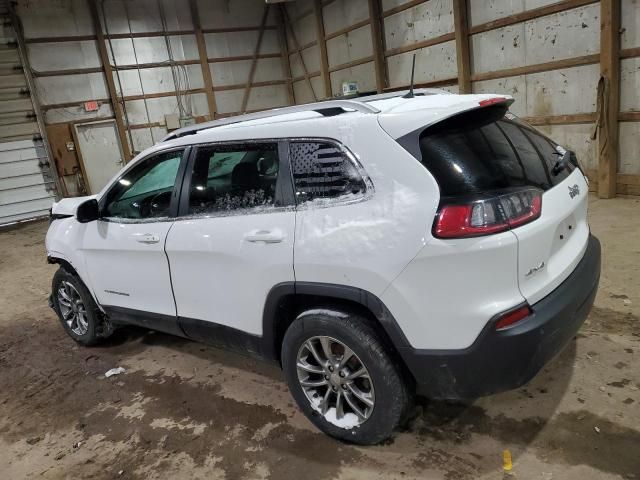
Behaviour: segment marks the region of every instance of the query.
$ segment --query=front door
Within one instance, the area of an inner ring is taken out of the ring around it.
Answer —
[[[201,146],[187,168],[181,208],[185,217],[175,223],[167,238],[166,252],[169,259],[179,322],[186,334],[195,339],[215,344],[227,341],[227,346],[235,346],[229,339],[247,338],[234,333],[246,333],[256,336],[262,335],[262,318],[265,301],[269,290],[280,282],[294,282],[293,251],[295,212],[287,203],[286,196],[292,200],[290,175],[286,159],[279,155],[278,142]],[[244,350],[251,350],[251,341],[240,346]]]
[[[153,155],[137,163],[118,179],[100,202],[102,219],[87,224],[82,247],[90,282],[96,297],[110,317],[172,333],[179,333],[173,296],[168,262],[164,250],[167,234],[173,224],[178,200],[176,186],[185,149],[179,149]]]

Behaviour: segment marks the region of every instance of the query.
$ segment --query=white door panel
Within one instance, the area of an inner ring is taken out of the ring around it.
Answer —
[[[257,335],[262,335],[262,317],[266,297],[273,286],[279,283],[294,281],[293,262],[293,250],[295,214],[291,209],[267,213],[199,218],[176,222],[168,235],[166,250],[170,265],[178,317],[208,321],[227,326]]]
[[[86,266],[95,295],[102,306],[113,306],[173,316],[176,314],[167,259],[164,250],[164,242],[173,222],[133,223],[118,223],[100,220],[87,224],[82,247],[84,254]]]

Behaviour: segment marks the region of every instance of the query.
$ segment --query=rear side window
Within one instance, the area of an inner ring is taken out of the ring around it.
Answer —
[[[505,107],[488,107],[457,115],[424,130],[419,137],[421,161],[434,176],[439,185],[443,196],[455,196],[525,186],[532,186],[547,190],[564,180],[573,168],[571,164],[560,173],[552,174],[553,166],[559,159],[553,142],[508,114]]]
[[[365,183],[358,169],[343,150],[329,142],[291,142],[290,147],[290,156],[297,203],[319,199],[329,199],[345,197],[351,195],[363,194],[366,189]]]
[[[193,215],[235,211],[245,209],[273,206],[275,202],[276,185],[279,169],[279,161],[276,143],[265,144],[223,145],[198,148],[193,167],[189,197],[189,214]]]

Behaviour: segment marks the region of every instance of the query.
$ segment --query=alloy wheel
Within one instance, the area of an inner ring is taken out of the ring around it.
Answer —
[[[62,317],[71,331],[79,336],[86,334],[89,325],[88,324],[86,308],[79,293],[70,282],[62,281],[58,290],[57,295],[58,303]]]
[[[354,426],[364,423],[370,416],[374,408],[375,400],[373,384],[367,368],[357,355],[343,342],[327,336],[317,336],[309,339],[303,343],[298,352],[296,365],[299,382],[312,407],[319,412],[329,420],[335,417],[338,423],[351,414]]]

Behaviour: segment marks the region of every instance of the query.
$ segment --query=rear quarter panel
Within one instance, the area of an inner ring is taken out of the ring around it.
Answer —
[[[296,280],[355,286],[379,296],[428,241],[431,222],[437,208],[439,195],[436,183],[424,168],[379,127],[375,115],[355,123],[343,121],[338,117],[334,120],[336,128],[334,138],[346,145],[362,165],[373,184],[373,190],[361,201],[320,205],[310,203],[299,206],[297,211],[294,262]]]

